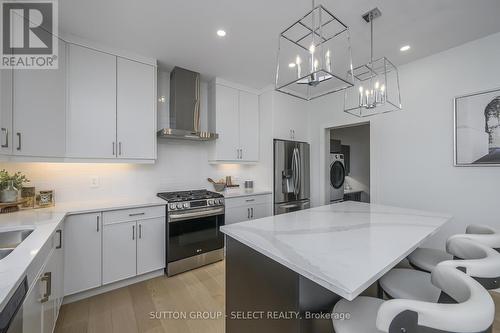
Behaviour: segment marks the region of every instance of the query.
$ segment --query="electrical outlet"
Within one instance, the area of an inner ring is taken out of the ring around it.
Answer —
[[[90,187],[93,188],[98,188],[100,185],[100,181],[98,176],[91,176],[90,179]]]

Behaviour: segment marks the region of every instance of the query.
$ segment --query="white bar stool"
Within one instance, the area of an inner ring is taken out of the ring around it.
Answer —
[[[447,242],[447,251],[456,257],[464,258],[466,260],[454,260],[441,262],[444,265],[456,265],[468,275],[472,277],[481,284],[484,288],[489,290],[499,288],[500,276],[500,253],[487,246],[470,239],[458,235],[450,238]],[[385,275],[379,281],[379,286],[389,298],[396,298],[409,299],[429,302],[452,303],[456,301],[431,283],[431,274],[421,271],[410,269],[393,269]]]
[[[457,269],[460,265],[460,261],[450,261],[437,265],[432,274],[432,283],[452,297],[457,300],[458,304],[443,304],[402,299],[397,299],[386,301],[368,297],[359,297],[352,301],[342,300],[335,305],[333,313],[350,313],[349,319],[339,320],[333,320],[334,329],[336,333],[447,333],[455,332],[468,333],[490,333],[495,311],[493,300],[487,291],[476,281],[469,276]]]
[[[418,248],[408,256],[408,260],[411,266],[419,270],[427,272],[431,272],[434,267],[440,262],[453,259],[453,256],[441,250],[428,248]],[[482,225],[471,225],[466,228],[466,233],[467,237],[474,239],[488,246],[500,251],[500,234],[490,227]],[[455,235],[454,237],[459,235]]]

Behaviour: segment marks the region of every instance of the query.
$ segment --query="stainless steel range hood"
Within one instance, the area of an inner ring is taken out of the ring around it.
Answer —
[[[158,138],[203,141],[214,140],[218,138],[218,134],[209,132],[200,131],[200,74],[195,72],[184,69],[179,67],[175,67],[170,74],[170,128],[163,128],[157,132]]]

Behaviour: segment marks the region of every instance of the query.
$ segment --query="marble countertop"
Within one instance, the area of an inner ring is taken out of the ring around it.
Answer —
[[[221,231],[231,237],[348,300],[352,300],[387,272],[438,230],[451,219],[450,215],[357,202],[342,202],[301,211],[233,224],[221,227]]]
[[[272,194],[272,190],[260,189],[254,189],[250,191],[246,191],[244,188],[238,187],[240,188],[230,188],[220,193],[224,195],[225,198],[248,197],[247,196],[259,195]]]
[[[24,240],[12,253],[0,261],[0,311],[3,309],[6,303],[19,284],[26,273],[28,268],[38,252],[55,231],[66,216],[83,213],[101,211],[143,207],[159,205],[166,205],[165,201],[156,197],[149,198],[120,198],[112,200],[101,200],[60,203],[53,207],[29,210],[23,210],[18,212],[5,214],[0,214],[0,231],[14,230],[24,228],[33,228],[34,230],[31,235]]]

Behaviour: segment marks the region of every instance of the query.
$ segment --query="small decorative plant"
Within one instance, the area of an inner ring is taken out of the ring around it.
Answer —
[[[8,187],[9,181],[13,181],[12,182],[14,186],[17,190],[21,190],[22,184],[29,181],[25,175],[20,172],[17,172],[13,174],[10,174],[4,169],[0,171],[0,191],[5,189]]]

